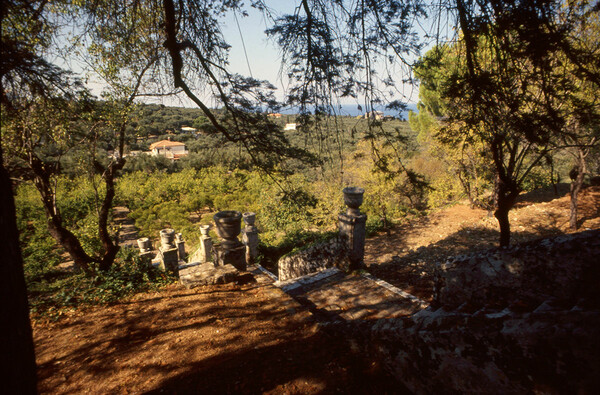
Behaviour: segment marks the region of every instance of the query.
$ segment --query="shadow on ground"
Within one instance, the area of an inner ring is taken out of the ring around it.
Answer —
[[[239,286],[228,285],[208,287],[193,292],[178,288],[142,299],[83,311],[78,315],[34,331],[38,366],[40,393],[259,393],[271,391],[275,393],[403,393],[403,388],[376,363],[352,351],[345,339],[324,333],[308,313],[279,290],[255,285]]]
[[[477,226],[464,228],[440,240],[429,245],[405,252],[405,245],[399,243],[384,250],[381,254],[389,254],[392,258],[386,262],[370,264],[367,269],[371,274],[384,280],[401,289],[427,301],[431,301],[433,294],[433,276],[436,265],[450,257],[462,254],[476,252],[496,248],[499,237],[499,231]],[[512,239],[517,242],[539,238],[540,233],[545,233],[549,235],[563,233],[556,228],[544,228],[528,231],[516,231],[512,233]]]

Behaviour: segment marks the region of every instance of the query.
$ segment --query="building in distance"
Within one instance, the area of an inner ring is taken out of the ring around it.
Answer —
[[[161,140],[150,145],[150,150],[153,156],[157,156],[161,155],[169,159],[176,160],[184,156],[188,155],[188,151],[184,143],[174,141],[166,140]]]

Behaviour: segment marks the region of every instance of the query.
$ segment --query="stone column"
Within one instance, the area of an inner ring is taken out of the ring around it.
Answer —
[[[178,256],[180,261],[185,261],[186,257],[185,246],[185,242],[181,233],[177,233],[176,236],[176,247],[178,251]]]
[[[137,239],[137,243],[140,250],[140,254],[145,253],[151,251],[152,247],[152,244],[150,239],[145,237]]]
[[[200,225],[201,236],[200,241],[200,257],[199,259],[201,263],[209,262],[212,260],[211,256],[211,252],[213,245],[212,240],[209,235],[210,225]]]
[[[150,239],[148,238],[139,238],[141,239],[137,239],[137,243],[140,250],[140,257],[142,261],[147,263],[150,265],[153,258],[154,258],[154,254],[152,252],[152,243]]]
[[[245,246],[238,239],[241,229],[241,213],[237,211],[222,211],[214,214],[214,219],[217,233],[222,240],[218,246],[213,246],[216,253],[214,257],[216,265],[223,265],[230,264],[239,270],[246,271],[245,250]]]
[[[363,200],[364,189],[357,187],[348,187],[343,189],[344,197],[344,201],[348,208],[346,212],[338,215],[340,236],[348,249],[349,265],[349,270],[357,270],[364,267],[364,254],[366,230],[366,222],[367,216],[358,210]]]
[[[242,241],[246,247],[246,263],[250,265],[254,264],[257,256],[258,256],[258,243],[259,245],[258,228],[254,225],[256,218],[256,214],[252,212],[247,212],[243,214],[243,219],[245,224],[245,228],[242,232]]]
[[[161,246],[159,248],[159,252],[160,262],[159,266],[162,270],[166,270],[177,271],[178,265],[178,250],[175,244],[175,231],[172,229],[164,229],[160,231]]]

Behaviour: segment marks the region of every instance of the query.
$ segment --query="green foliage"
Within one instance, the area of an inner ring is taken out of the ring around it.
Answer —
[[[137,251],[132,248],[123,248],[119,253],[114,265],[107,271],[96,271],[92,276],[82,273],[78,274],[55,270],[48,270],[44,276],[36,279],[28,278],[28,287],[31,312],[35,318],[58,318],[66,308],[75,308],[83,305],[112,303],[137,293],[159,288],[176,280],[172,275],[159,270],[140,260]]]
[[[523,191],[528,192],[532,191],[552,185],[552,179],[551,168],[539,165],[533,168],[529,173],[527,178],[523,181],[522,186]]]
[[[146,154],[142,154],[137,156],[128,157],[124,167],[124,172],[138,172],[143,171],[149,173],[160,171],[171,173],[179,169],[178,163],[160,155],[156,156]]]
[[[201,118],[204,118],[203,113],[200,109],[176,107],[168,107],[163,105],[153,104],[141,104],[132,115],[132,120],[136,128],[137,135],[141,137],[147,137],[150,135],[162,135],[169,130],[178,133],[182,126],[194,127],[198,126],[196,121]]]

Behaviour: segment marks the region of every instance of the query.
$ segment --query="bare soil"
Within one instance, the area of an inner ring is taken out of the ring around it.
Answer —
[[[187,290],[178,285],[172,285],[158,293],[142,294],[128,301],[109,306],[91,308],[73,313],[56,323],[35,323],[34,329],[40,393],[64,394],[85,393],[99,394],[132,393],[269,393],[305,394],[328,393],[393,393],[404,392],[393,380],[384,374],[378,365],[352,352],[344,341],[332,337],[320,329],[308,312],[277,288],[253,283],[244,285],[228,284]]]
[[[430,301],[433,289],[432,274],[436,263],[457,255],[497,247],[499,242],[499,231],[496,218],[485,210],[470,208],[467,203],[461,203],[443,209],[426,216],[414,219],[393,229],[388,233],[383,232],[365,242],[365,261],[369,272],[418,297]],[[558,190],[558,197],[552,187],[539,190],[520,196],[519,200],[509,215],[511,226],[511,243],[516,244],[521,242],[573,232],[569,227],[570,201],[568,194],[568,185],[560,184]],[[578,231],[600,228],[600,187],[596,186],[583,189],[578,199]]]
[[[58,322],[33,322],[40,393],[64,394],[81,393],[273,393],[300,394],[333,393],[402,393],[406,391],[384,373],[381,367],[353,351],[346,341],[325,332],[302,307],[272,285],[252,283],[206,286],[191,291],[174,284],[158,292],[142,294],[114,305],[92,307],[65,314]],[[432,293],[431,274],[434,263],[456,254],[496,246],[498,238],[496,220],[483,210],[471,209],[465,204],[457,204],[424,217],[414,219],[387,234],[383,233],[367,241],[365,260],[371,273],[424,299],[430,299]],[[514,242],[568,232],[569,200],[562,189],[559,199],[550,190],[524,196],[510,215]],[[600,228],[600,187],[585,189],[580,198],[580,230]]]

